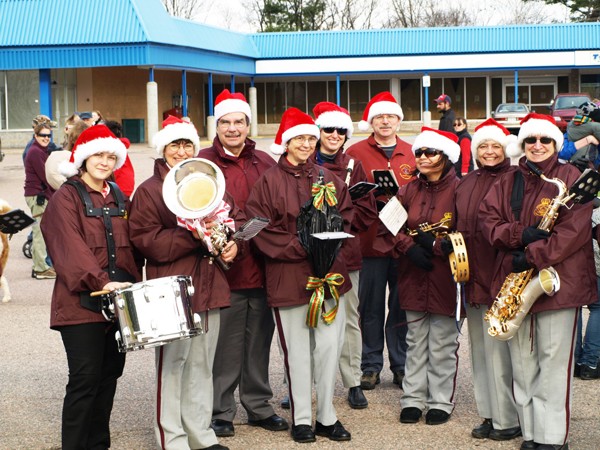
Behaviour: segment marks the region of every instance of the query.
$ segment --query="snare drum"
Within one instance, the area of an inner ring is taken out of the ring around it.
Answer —
[[[108,310],[118,318],[120,330],[116,332],[115,337],[119,345],[119,351],[125,352],[164,345],[175,340],[191,338],[204,332],[200,315],[192,312],[191,303],[191,298],[194,292],[191,277],[187,276],[171,276],[135,283],[129,288],[115,291],[109,294],[109,301]]]

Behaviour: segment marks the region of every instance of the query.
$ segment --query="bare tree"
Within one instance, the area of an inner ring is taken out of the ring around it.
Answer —
[[[471,25],[475,22],[475,18],[472,12],[468,10],[463,3],[448,7],[445,3],[432,0],[391,0],[390,5],[390,12],[387,20],[383,25],[387,28],[406,28],[429,27],[458,26]]]
[[[505,25],[512,24],[537,24],[557,22],[558,21],[546,4],[542,1],[505,0],[500,4],[494,4],[492,6],[497,23]]]
[[[176,17],[193,20],[203,21],[208,17],[212,8],[214,1],[212,0],[161,0],[169,14]]]

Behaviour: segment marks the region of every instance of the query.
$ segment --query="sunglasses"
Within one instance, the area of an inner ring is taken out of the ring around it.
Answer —
[[[553,139],[549,137],[541,137],[539,138],[531,136],[531,137],[524,138],[523,141],[527,144],[534,144],[539,140],[543,145],[547,145],[553,143]]]
[[[335,132],[333,131],[337,131],[338,135],[343,136],[345,136],[346,135],[348,130],[346,128],[328,127],[323,127],[325,128],[321,128],[321,130],[328,134],[331,134]]]
[[[463,125],[461,122],[457,122],[453,124],[454,127],[458,127]]]
[[[52,135],[50,134],[37,134],[38,137],[45,138],[51,138]]]
[[[415,156],[416,158],[420,158],[423,154],[427,157],[429,158],[433,157],[437,155],[442,155],[443,151],[430,148],[426,148],[428,149],[419,149],[415,150]]]

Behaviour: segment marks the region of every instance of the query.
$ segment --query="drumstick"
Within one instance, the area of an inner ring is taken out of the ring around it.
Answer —
[[[99,291],[94,291],[90,293],[90,297],[95,297],[99,296],[106,295],[112,292],[113,291],[106,290],[103,290]]]

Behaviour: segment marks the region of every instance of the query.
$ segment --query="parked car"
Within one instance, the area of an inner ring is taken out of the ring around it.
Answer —
[[[592,100],[587,93],[563,93],[561,94],[557,94],[550,104],[550,115],[553,116],[561,131],[565,132],[568,124],[576,114],[577,108],[584,103]]]
[[[491,114],[493,118],[507,128],[512,134],[517,134],[520,128],[520,122],[530,111],[528,106],[523,103],[502,103],[497,106],[495,111]]]

